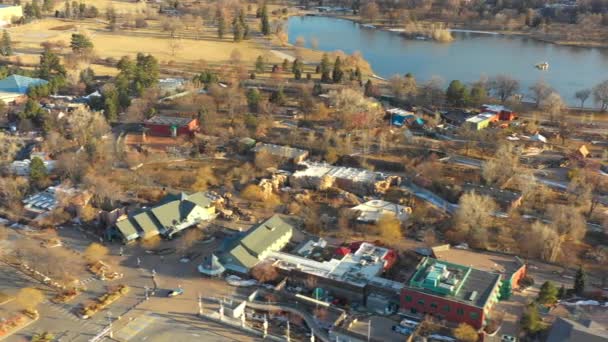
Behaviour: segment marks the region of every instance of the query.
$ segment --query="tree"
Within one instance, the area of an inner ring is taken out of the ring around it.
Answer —
[[[536,82],[531,86],[529,88],[531,94],[530,96],[535,103],[535,107],[539,108],[541,103],[545,101],[545,100],[550,94],[554,92],[552,88],[542,79]]]
[[[13,53],[12,42],[10,36],[10,35],[7,30],[3,31],[2,39],[0,43],[0,55],[5,56],[11,56]]]
[[[390,79],[390,86],[392,93],[398,100],[407,101],[411,101],[413,97],[417,94],[418,89],[417,85],[416,80],[410,73],[404,77],[397,75]]]
[[[549,114],[551,122],[556,122],[556,119],[560,117],[560,116],[567,107],[560,95],[555,92],[552,92],[543,99],[541,103],[541,107]]]
[[[383,214],[377,222],[376,225],[380,236],[383,241],[388,244],[393,244],[399,241],[403,238],[401,227],[401,222],[398,218],[393,215],[389,214]]]
[[[485,102],[487,98],[487,94],[486,87],[480,83],[476,82],[472,87],[469,96],[469,105],[474,106],[472,107],[477,107],[479,106]]]
[[[601,105],[600,106],[601,110],[604,111],[608,110],[608,80],[606,80],[595,86],[593,89],[594,102]]]
[[[342,63],[340,57],[341,56],[337,56],[335,60],[334,66],[332,72],[332,79],[334,83],[340,83],[342,82],[344,73],[342,69]]]
[[[512,288],[510,279],[506,279],[501,282],[501,284],[499,290],[499,300],[509,300],[512,294]]]
[[[580,265],[576,273],[574,281],[574,285],[573,287],[574,291],[577,295],[581,296],[583,295],[585,290],[586,276],[585,272],[582,266],[583,265]]]
[[[558,299],[565,299],[566,297],[567,292],[565,286],[562,284],[559,289],[557,295]]]
[[[191,187],[195,191],[203,191],[207,190],[209,186],[214,186],[220,183],[219,182],[215,175],[214,171],[213,171],[212,167],[207,165],[208,166],[203,166],[198,169],[195,177],[195,181]]]
[[[468,101],[468,91],[467,87],[458,80],[453,80],[449,85],[446,91],[446,101],[449,106],[458,107],[464,107]]]
[[[419,100],[423,103],[430,106],[434,106],[442,104],[445,95],[444,86],[444,81],[440,77],[436,76],[432,76],[430,80],[421,85],[419,89]]]
[[[461,243],[464,239],[472,246],[478,248],[484,248],[487,242],[487,231],[494,223],[494,214],[497,210],[497,206],[493,199],[487,196],[479,195],[473,192],[463,194],[459,201],[459,206],[455,216],[455,222],[456,236]]]
[[[93,48],[93,43],[86,35],[78,33],[74,33],[71,37],[70,47],[74,53],[81,55],[89,53]]]
[[[471,326],[465,323],[460,323],[457,328],[453,328],[453,335],[459,340],[457,341],[470,342],[474,342],[478,341],[479,336],[477,331]]]
[[[362,8],[361,6],[360,13],[361,17],[371,22],[372,22],[379,16],[380,12],[378,5],[373,1],[369,2],[367,2]]]
[[[544,327],[537,307],[535,303],[531,303],[527,305],[527,306],[522,316],[521,323],[522,328],[528,333],[533,335],[541,331]]]
[[[226,29],[226,20],[222,12],[219,12],[219,15],[217,19],[217,34],[219,39],[223,39]]]
[[[88,261],[92,263],[99,261],[108,254],[108,248],[98,243],[92,243],[85,249],[84,254]]]
[[[120,104],[119,103],[119,94],[117,89],[115,85],[110,83],[106,83],[103,87],[101,92],[103,101],[103,107],[104,115],[108,122],[113,122],[117,121]]]
[[[261,283],[264,283],[276,280],[278,279],[279,275],[277,268],[273,266],[272,262],[265,261],[258,264],[251,269],[251,273],[252,277]]]
[[[42,184],[47,179],[48,173],[47,169],[43,161],[39,157],[35,157],[31,160],[30,167],[30,173],[29,177],[31,183],[37,186]]]
[[[516,94],[520,87],[520,85],[518,81],[506,75],[499,75],[490,80],[490,86],[494,93],[503,103],[510,97]]]
[[[263,73],[265,70],[265,64],[264,60],[262,56],[258,56],[255,63],[255,69],[256,73]]]
[[[364,87],[364,95],[367,97],[374,97],[378,95],[378,90],[372,82],[371,79],[368,79]]]
[[[575,94],[575,99],[576,97],[581,103],[580,107],[583,108],[584,108],[584,104],[586,101],[590,96],[592,92],[592,90],[590,89],[584,89],[577,91]]]
[[[261,17],[261,30],[262,34],[266,36],[270,35],[270,26],[268,14],[268,10],[266,4],[264,4],[262,8]]]
[[[270,102],[275,104],[278,105],[283,105],[285,102],[285,95],[282,87],[278,87],[280,88],[278,90],[273,92],[270,97],[269,100]]]
[[[543,260],[553,262],[560,251],[560,238],[555,230],[539,221],[535,221],[527,230],[525,230],[521,236],[520,245],[520,249],[530,257],[539,258]]]
[[[508,144],[501,144],[499,147],[494,157],[482,164],[482,176],[487,184],[500,187],[510,180],[513,176],[517,174],[517,170],[519,167],[519,157],[514,150],[512,145]]]
[[[538,293],[537,301],[542,304],[547,304],[551,305],[557,302],[558,296],[557,298],[558,290],[551,281],[545,281],[540,288],[539,295]]]
[[[44,301],[45,298],[43,292],[35,288],[22,288],[17,294],[15,298],[16,302],[25,310],[32,311],[36,311],[37,306]]]
[[[321,63],[319,68],[321,73],[321,82],[326,83],[332,82],[331,81],[330,74],[331,70],[331,66],[330,62],[329,57],[325,52],[322,57]]]
[[[234,18],[233,23],[233,41],[238,42],[242,41],[244,33],[244,29],[241,23],[238,19],[239,18]]]
[[[261,98],[260,91],[256,88],[250,88],[247,93],[247,101],[250,112],[257,113],[259,109],[259,105]]]

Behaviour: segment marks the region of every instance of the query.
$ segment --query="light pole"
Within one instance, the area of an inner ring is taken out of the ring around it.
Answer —
[[[112,314],[109,310],[107,313],[107,315],[109,323],[109,337],[112,338],[113,338],[113,334],[112,321]]]
[[[202,316],[203,315],[202,300],[201,294],[199,292],[198,297],[198,312],[199,316]]]
[[[149,287],[147,286],[144,287],[145,293],[145,300],[147,301],[149,298]]]

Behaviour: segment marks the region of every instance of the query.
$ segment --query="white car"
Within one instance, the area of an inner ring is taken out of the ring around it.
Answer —
[[[257,280],[253,279],[244,280],[237,276],[233,275],[230,275],[225,278],[228,284],[234,286],[240,287],[244,287],[253,286],[257,284]]]
[[[519,340],[515,337],[510,335],[503,334],[501,337],[501,342],[516,342]]]

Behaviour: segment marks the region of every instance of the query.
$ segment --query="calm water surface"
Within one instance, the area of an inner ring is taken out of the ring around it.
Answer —
[[[358,51],[369,61],[376,74],[388,78],[395,74],[404,74],[410,71],[419,80],[427,80],[433,76],[440,76],[446,83],[455,79],[467,82],[474,82],[484,75],[490,77],[497,74],[506,74],[520,81],[523,93],[527,92],[528,87],[538,80],[543,79],[555,89],[571,104],[575,105],[579,103],[574,97],[575,92],[584,88],[590,88],[608,78],[608,49],[571,47],[545,43],[523,37],[475,33],[467,33],[453,32],[455,39],[452,43],[444,44],[431,41],[406,40],[397,33],[365,28],[351,21],[327,17],[291,17],[288,22],[289,41],[293,44],[298,37],[303,37],[310,48],[314,37],[318,43],[318,49],[325,51],[341,50],[349,54]],[[534,65],[545,60],[551,65],[548,71],[537,70]],[[588,99],[586,106],[591,105],[592,99]]]

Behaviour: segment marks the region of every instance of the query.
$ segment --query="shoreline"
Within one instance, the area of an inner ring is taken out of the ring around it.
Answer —
[[[537,41],[560,46],[565,46],[587,48],[608,48],[608,43],[594,41],[588,42],[577,42],[549,39],[551,38],[538,37],[531,33],[520,31],[509,31],[485,29],[478,29],[465,26],[456,25],[456,27],[448,29],[451,32],[470,33],[511,36],[517,36],[526,37]],[[375,29],[395,33],[403,33],[405,29],[383,25],[377,25],[366,23],[359,19],[349,16],[345,16],[337,14],[325,13],[319,13],[307,11],[303,11],[289,16],[311,16],[328,17],[346,20],[362,25],[367,25],[366,29]]]

